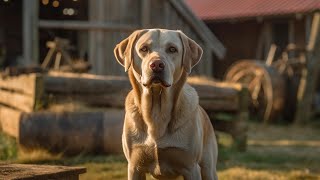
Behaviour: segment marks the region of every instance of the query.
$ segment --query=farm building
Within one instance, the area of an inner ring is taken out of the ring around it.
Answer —
[[[0,127],[2,131],[16,138],[20,146],[29,149],[43,148],[53,152],[63,152],[67,154],[73,154],[85,152],[104,152],[108,153],[121,152],[121,139],[125,97],[131,88],[127,78],[119,76],[126,75],[122,66],[118,64],[114,57],[113,50],[115,45],[135,30],[145,28],[157,28],[180,29],[202,46],[204,53],[201,61],[193,71],[193,75],[213,76],[213,61],[224,57],[226,49],[205,24],[194,15],[183,0],[39,0],[0,0],[0,23],[4,24],[0,29],[1,58],[4,62],[0,67],[21,66],[17,68],[7,68],[0,76]],[[220,120],[215,122],[215,128],[228,133],[235,139],[234,144],[241,150],[245,150],[246,144],[246,121],[248,117],[248,96],[247,89],[239,84],[214,82],[208,78],[196,78],[190,82],[198,90],[201,104],[208,113],[211,119]],[[62,72],[61,63],[71,62],[75,64],[77,58],[93,66],[89,73]],[[217,112],[229,115],[235,121],[224,121],[223,116],[216,116]],[[21,73],[11,74],[11,70],[21,70]],[[54,66],[52,70],[48,70],[48,66]]]
[[[297,122],[305,121],[311,117],[310,108],[315,110],[320,109],[316,87],[320,87],[318,82],[319,64],[319,45],[317,40],[319,35],[318,31],[320,3],[318,0],[244,0],[240,1],[234,0],[227,1],[223,0],[186,0],[186,2],[197,16],[201,18],[226,47],[227,51],[226,55],[222,61],[214,61],[213,69],[214,77],[227,80],[233,82],[242,82],[247,84],[251,93],[252,103],[253,106],[264,110],[264,120],[275,120],[275,115],[284,110],[284,119],[290,120],[293,119]]]
[[[203,47],[204,51],[203,61],[198,66],[193,73],[210,76],[213,74],[212,69],[214,59],[223,58],[225,50],[221,43],[205,25],[205,24],[196,17],[185,4],[183,0],[168,0],[164,1],[160,0],[92,0],[32,0],[28,1],[10,0],[0,0],[0,17],[1,21],[0,32],[0,57],[2,67],[18,65],[30,65],[39,64],[43,62],[49,50],[45,43],[52,41],[57,37],[67,39],[72,46],[68,52],[73,59],[81,59],[89,62],[92,66],[91,73],[105,75],[124,75],[124,72],[114,59],[113,52],[115,45],[130,34],[134,29],[149,28],[159,28],[180,29],[196,41]]]
[[[227,49],[226,55],[223,61],[214,61],[214,75],[219,78],[223,77],[228,67],[237,60],[242,59],[256,59],[265,60],[268,54],[271,44],[277,45],[277,50],[275,59],[280,56],[281,52],[290,44],[294,44],[299,47],[304,47],[306,45],[310,30],[312,16],[315,11],[320,10],[320,2],[316,0],[244,0],[240,1],[234,0],[229,1],[221,0],[186,0],[186,2],[197,16],[202,19],[216,36],[220,39]]]

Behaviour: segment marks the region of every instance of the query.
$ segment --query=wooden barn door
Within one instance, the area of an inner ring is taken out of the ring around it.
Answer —
[[[115,59],[113,54],[113,50],[117,43],[128,36],[131,32],[124,28],[123,31],[120,28],[116,30],[100,29],[95,29],[90,31],[89,38],[89,58],[93,66],[93,72],[97,74],[112,75],[124,75],[124,70],[121,65],[119,65]],[[89,0],[89,20],[92,22],[96,22],[100,24],[119,25],[127,27],[132,27],[134,30],[140,23],[140,1],[134,0]]]

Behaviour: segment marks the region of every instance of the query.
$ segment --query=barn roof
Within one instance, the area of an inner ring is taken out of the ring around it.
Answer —
[[[250,18],[260,16],[268,16],[287,15],[299,13],[306,13],[315,11],[320,9],[320,0],[185,0],[197,16],[204,20],[223,20],[245,18]]]
[[[189,6],[185,4],[184,0],[169,0],[169,1],[172,5],[180,14],[184,19],[186,19],[189,24],[193,27],[195,31],[208,46],[215,54],[219,59],[221,59],[225,56],[226,50],[224,46],[217,38],[210,29],[206,26],[204,22],[199,19],[196,14],[195,15],[189,7]]]

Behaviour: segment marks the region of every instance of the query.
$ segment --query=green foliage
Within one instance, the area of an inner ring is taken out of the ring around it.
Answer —
[[[6,135],[1,132],[0,133],[0,160],[3,161],[9,160],[13,160],[17,158],[17,144],[14,138],[12,138]]]

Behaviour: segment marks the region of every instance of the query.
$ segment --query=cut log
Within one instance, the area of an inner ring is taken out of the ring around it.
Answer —
[[[34,109],[35,104],[35,100],[33,96],[18,93],[2,90],[0,90],[0,103],[14,108],[17,109],[21,110],[25,112],[32,112]]]
[[[99,94],[112,93],[123,90],[127,90],[131,89],[131,86],[126,78],[122,77],[101,76],[87,75],[73,75],[73,73],[50,73],[49,75],[44,77],[44,84],[45,92],[51,93],[74,94]]]
[[[123,77],[99,76],[95,76],[87,74],[76,75],[72,73],[63,73],[51,72],[48,76],[44,77],[44,89],[48,95],[50,103],[59,102],[64,100],[68,101],[81,102],[87,105],[105,107],[123,107],[127,93],[132,89],[128,79]],[[197,90],[200,100],[200,104],[204,109],[212,111],[224,110],[229,111],[236,111],[238,108],[238,93],[241,88],[240,86],[233,83],[217,83],[209,80],[203,81],[197,81],[191,80],[189,83]]]
[[[48,101],[50,102],[49,107],[50,109],[50,103],[51,105],[67,103],[68,102],[79,103],[89,107],[98,107],[96,108],[102,107],[123,108],[125,103],[125,98],[129,92],[125,91],[116,91],[112,93],[100,94],[89,94],[85,95],[75,94],[49,94],[49,98],[50,97]]]
[[[64,154],[69,155],[84,153],[104,152],[111,153],[118,153],[122,152],[121,142],[121,138],[124,115],[124,110],[117,110],[113,109],[105,112],[65,112],[61,113],[43,112],[24,114],[21,119],[19,128],[20,132],[20,136],[18,140],[19,144],[26,150],[41,149],[45,149],[51,152],[56,153],[64,152]]]
[[[2,131],[7,134],[13,137],[18,138],[19,138],[19,125],[22,113],[21,111],[15,110],[7,107],[1,106],[0,109],[0,122]]]
[[[208,112],[209,111],[219,111],[223,112],[224,111],[228,112],[232,111],[234,112],[238,111],[239,107],[238,101],[237,100],[233,101],[227,100],[218,100],[212,99],[200,98],[199,101],[200,105]]]
[[[41,75],[37,74],[29,74],[27,75],[22,75],[14,77],[12,77],[0,78],[0,88],[2,89],[6,89],[12,91],[18,92],[26,94],[33,95],[35,94],[36,84],[36,79]]]

